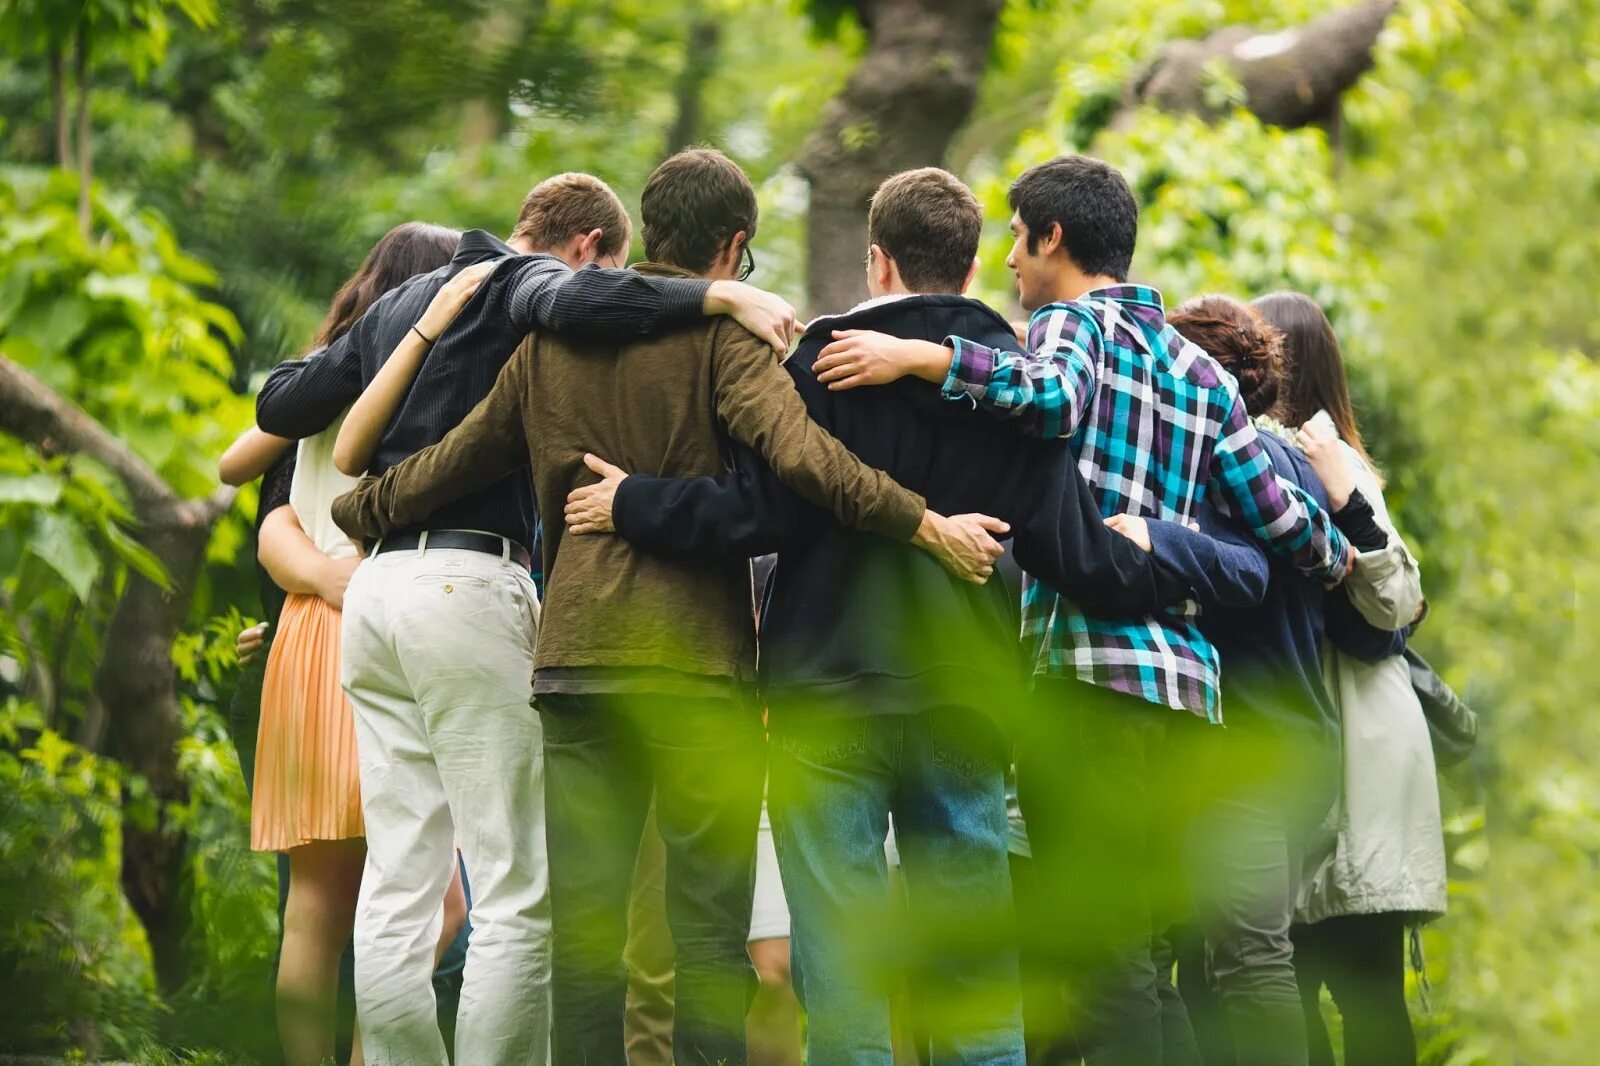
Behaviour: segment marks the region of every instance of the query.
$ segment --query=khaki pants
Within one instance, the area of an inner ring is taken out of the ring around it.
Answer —
[[[424,549],[379,554],[361,563],[347,590],[343,622],[343,683],[355,713],[368,854],[354,926],[357,1011],[369,1066],[444,1066],[448,1058],[435,1016],[433,955],[441,927],[441,900],[452,875],[454,848],[459,844],[472,888],[472,928],[458,1015],[455,1062],[477,1066],[542,1066],[550,1059],[550,897],[545,848],[542,731],[530,703],[532,663],[539,607],[532,579],[506,558],[459,549]]]

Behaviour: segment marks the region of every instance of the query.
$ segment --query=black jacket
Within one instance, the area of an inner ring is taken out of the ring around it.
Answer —
[[[520,255],[485,231],[467,230],[448,265],[410,279],[381,296],[345,334],[311,357],[282,362],[270,372],[257,398],[257,424],[267,432],[295,439],[311,436],[326,428],[359,397],[441,288],[464,267],[497,260],[498,266],[426,355],[415,380],[381,436],[368,471],[375,476],[440,440],[488,394],[501,370],[526,335],[535,328],[580,341],[619,342],[699,321],[707,284],[704,280],[650,277],[631,270],[572,269],[551,254]],[[521,469],[484,490],[452,502],[430,517],[429,528],[482,530],[536,548],[538,517],[528,473]]]
[[[898,713],[949,703],[1001,711],[1012,705],[1026,679],[1019,663],[1016,607],[998,580],[980,588],[954,579],[929,555],[911,546],[845,529],[783,488],[766,465],[748,449],[734,448],[728,475],[681,480],[629,476],[615,495],[616,532],[644,546],[684,557],[780,553],[762,619],[760,674],[775,714],[785,705],[814,703],[859,713]],[[1130,541],[1107,529],[1066,441],[1029,441],[965,401],[947,401],[937,386],[912,378],[881,387],[833,393],[816,381],[812,365],[835,329],[860,328],[937,342],[952,334],[1015,351],[1018,345],[1006,320],[983,304],[958,296],[926,295],[901,298],[812,323],[786,366],[811,415],[863,460],[926,498],[930,508],[947,515],[980,511],[1011,523],[1017,563],[1102,616],[1141,615],[1187,598],[1188,583],[1159,567]]]

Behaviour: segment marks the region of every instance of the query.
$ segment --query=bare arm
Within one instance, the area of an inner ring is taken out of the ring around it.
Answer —
[[[273,510],[262,523],[258,541],[258,560],[275,583],[287,592],[319,596],[336,608],[341,608],[346,585],[360,560],[355,557],[335,559],[322,552],[304,532],[292,507],[284,505]]]
[[[491,262],[464,268],[437,292],[415,327],[410,330],[352,406],[343,423],[334,446],[333,459],[335,467],[349,476],[358,476],[365,472],[388,424],[404,400],[432,345],[448,327],[498,263]]]
[[[267,470],[295,441],[268,433],[252,425],[242,433],[226,450],[219,461],[218,470],[220,480],[225,484],[238,487],[263,476]]]

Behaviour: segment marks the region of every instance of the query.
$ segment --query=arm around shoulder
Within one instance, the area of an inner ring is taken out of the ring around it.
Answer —
[[[809,501],[831,512],[846,526],[908,542],[916,535],[926,509],[924,499],[898,485],[886,474],[864,464],[816,421],[790,378],[768,347],[746,330],[725,323],[713,328],[711,357],[716,409],[730,435],[760,454],[784,484]]]

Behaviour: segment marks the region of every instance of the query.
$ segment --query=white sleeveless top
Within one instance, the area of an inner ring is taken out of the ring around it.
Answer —
[[[299,442],[296,464],[291,483],[289,501],[304,531],[318,549],[333,558],[353,557],[359,553],[352,541],[334,522],[331,516],[331,506],[334,499],[357,486],[357,479],[340,473],[333,464],[333,447],[344,418],[342,413],[328,428]]]

